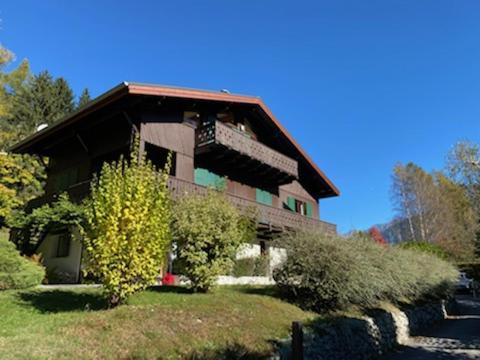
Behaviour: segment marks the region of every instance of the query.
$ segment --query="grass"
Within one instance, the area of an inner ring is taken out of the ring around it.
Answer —
[[[288,337],[292,320],[311,321],[316,315],[272,297],[272,288],[222,287],[209,294],[190,294],[182,288],[168,287],[149,290],[132,297],[128,303],[115,309],[107,309],[98,289],[6,291],[0,293],[0,347],[3,359],[69,359],[74,354],[77,359],[99,358],[104,359],[161,359],[188,358],[194,359],[221,358],[264,358],[271,354],[274,348],[274,341]]]

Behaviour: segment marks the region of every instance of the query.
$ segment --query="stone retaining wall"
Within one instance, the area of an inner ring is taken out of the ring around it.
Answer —
[[[447,303],[443,301],[414,307],[410,307],[401,310],[392,306],[388,310],[382,309],[373,310],[366,315],[356,318],[342,318],[329,322],[321,321],[306,332],[304,336],[304,359],[330,360],[360,360],[373,359],[387,352],[397,345],[405,343],[410,335],[416,335],[421,329],[431,325],[445,318],[449,309],[453,306],[453,302]],[[287,346],[281,352],[280,358],[285,359],[291,358],[291,349]]]

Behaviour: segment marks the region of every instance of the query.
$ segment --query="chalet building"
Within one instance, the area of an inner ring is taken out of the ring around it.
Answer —
[[[204,192],[208,186],[224,188],[229,199],[239,207],[256,207],[258,214],[257,238],[260,251],[268,251],[268,239],[287,229],[306,229],[335,233],[337,226],[320,220],[319,199],[340,195],[338,190],[273,115],[259,97],[230,94],[226,91],[217,92],[132,83],[122,83],[63,120],[36,133],[13,147],[12,152],[39,155],[48,158],[48,176],[43,196],[32,201],[28,207],[35,208],[53,200],[58,194],[67,191],[72,199],[79,200],[87,194],[92,175],[99,172],[104,162],[118,159],[122,155],[128,156],[132,146],[133,133],[140,134],[140,148],[155,165],[162,167],[170,150],[174,153],[169,186],[174,196]],[[72,241],[68,233],[50,234],[32,249],[43,254],[46,266],[70,276],[74,282],[79,280],[82,253],[80,241]]]

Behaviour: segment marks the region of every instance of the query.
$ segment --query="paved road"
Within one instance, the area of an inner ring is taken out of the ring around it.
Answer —
[[[382,358],[382,360],[429,360],[438,359],[442,360],[465,359],[480,359],[480,300],[464,296],[460,296],[458,299],[459,306],[454,315],[449,316],[449,318],[434,326],[424,331],[418,337],[412,337],[410,342],[404,346]]]

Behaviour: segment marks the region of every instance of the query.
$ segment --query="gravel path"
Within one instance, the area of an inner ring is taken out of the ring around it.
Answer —
[[[428,360],[439,359],[444,360],[457,359],[461,360],[466,359],[480,359],[480,300],[462,296],[457,299],[459,305],[455,315],[448,316],[449,318],[434,326],[422,332],[420,336],[410,338],[409,343],[399,348],[395,351],[381,358],[384,360]]]

